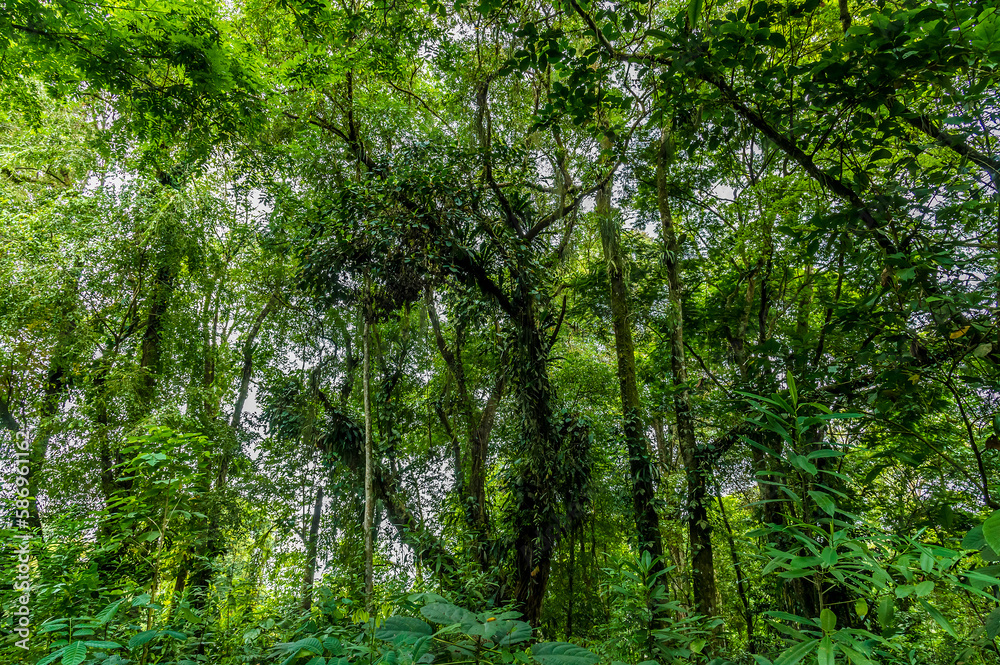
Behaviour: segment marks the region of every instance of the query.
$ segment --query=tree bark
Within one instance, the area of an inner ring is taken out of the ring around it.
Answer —
[[[373,557],[374,553],[373,532],[374,506],[374,474],[372,428],[371,389],[371,328],[368,302],[371,296],[370,280],[365,286],[363,336],[363,392],[364,414],[364,518],[363,522],[365,557],[365,598],[367,610],[371,613],[373,606],[374,581],[373,576]]]
[[[140,364],[141,378],[137,395],[141,410],[147,412],[152,409],[158,377],[162,370],[162,340],[164,321],[176,273],[176,265],[165,263],[158,267],[153,286],[147,318],[140,349]]]
[[[487,555],[486,541],[489,537],[490,527],[486,501],[486,472],[489,438],[494,425],[496,412],[505,387],[505,372],[499,371],[493,387],[481,412],[477,410],[467,386],[463,361],[460,354],[461,348],[458,341],[453,352],[445,340],[433,301],[433,294],[428,290],[426,295],[427,309],[438,349],[456,383],[463,418],[469,443],[467,456],[462,456],[457,438],[447,421],[447,414],[438,406],[438,415],[455,445],[456,473],[456,485],[466,494],[463,498],[467,508],[465,512],[466,519],[477,540],[477,557],[484,571],[492,567]],[[468,474],[462,460],[468,460]]]
[[[318,537],[324,498],[324,490],[321,484],[317,489],[316,496],[312,512],[306,545],[306,565],[303,577],[302,606],[303,610],[309,610],[312,605],[315,572],[317,567],[318,553]]]
[[[707,483],[711,470],[709,456],[697,446],[694,421],[686,375],[683,329],[682,282],[680,271],[680,246],[674,226],[667,187],[668,146],[669,136],[665,131],[660,142],[656,169],[657,197],[664,243],[666,248],[664,260],[668,280],[670,359],[674,388],[674,405],[681,456],[685,466],[688,489],[687,501],[688,527],[692,561],[692,583],[696,612],[712,617],[716,614],[717,594],[708,507],[709,498]]]
[[[8,403],[4,398],[0,397],[0,424],[9,431],[15,434],[20,431],[20,425],[10,412],[10,408]]]
[[[662,559],[663,549],[658,516],[655,506],[654,468],[647,449],[638,387],[636,377],[636,363],[628,300],[628,289],[620,240],[620,233],[611,206],[612,184],[610,180],[596,193],[596,211],[610,286],[610,297],[622,410],[623,431],[629,458],[633,510],[638,540],[639,552],[648,551],[656,561],[653,572],[658,574],[663,568]]]
[[[716,495],[721,515],[726,532],[726,536],[737,584],[737,592],[744,610],[744,616],[747,632],[747,649],[750,654],[756,653],[757,648],[754,629],[753,614],[749,603],[747,591],[747,584],[743,567],[736,546],[731,525],[727,515],[720,486],[716,482]]]
[[[30,446],[28,460],[28,473],[26,477],[29,496],[29,508],[28,527],[41,533],[42,523],[37,501],[41,487],[39,481],[42,468],[45,462],[54,427],[53,420],[57,415],[70,383],[70,377],[66,367],[64,355],[68,352],[68,337],[75,327],[72,323],[68,327],[64,340],[60,341],[55,348],[43,386],[42,404],[39,410],[39,419],[35,434]]]

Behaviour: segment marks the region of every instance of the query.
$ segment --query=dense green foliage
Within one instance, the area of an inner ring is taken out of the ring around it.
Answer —
[[[710,2],[263,0],[0,0],[0,599],[0,663],[371,665],[456,664],[621,665],[1000,664],[1000,141],[1000,10],[997,2],[821,0]]]

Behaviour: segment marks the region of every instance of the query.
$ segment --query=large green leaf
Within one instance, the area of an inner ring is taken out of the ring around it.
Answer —
[[[966,534],[961,543],[961,548],[968,550],[979,550],[983,548],[986,543],[982,527],[981,525],[973,528]]]
[[[834,645],[829,635],[823,637],[817,650],[817,655],[818,665],[835,665],[836,654]]]
[[[1000,631],[1000,608],[995,608],[988,616],[985,623],[985,626],[988,638],[991,640],[995,639]]]
[[[829,515],[833,516],[836,509],[835,503],[832,497],[828,493],[817,491],[809,491],[808,494],[813,499],[817,506]]]
[[[561,642],[547,642],[534,645],[531,650],[532,657],[542,665],[595,665],[600,659],[597,655],[586,649],[573,644]]]
[[[436,624],[447,625],[460,624],[463,630],[467,631],[477,623],[474,613],[449,603],[443,603],[437,602],[431,603],[421,608],[421,612],[427,619]]]
[[[837,616],[830,608],[824,608],[820,614],[820,619],[822,630],[828,633],[834,631],[837,621]]]
[[[846,646],[840,643],[839,647],[848,657],[848,658],[853,665],[874,665],[872,661],[868,657],[856,650]]]
[[[1000,552],[1000,509],[988,517],[982,526],[982,533],[986,544],[990,546],[994,552]]]
[[[526,641],[530,639],[532,635],[532,628],[528,623],[521,621],[516,621],[501,619],[493,623],[493,632],[488,636],[497,644],[503,646],[508,646]]]
[[[64,654],[68,647],[64,646],[57,650],[37,661],[36,665],[48,665],[58,659]]]
[[[61,660],[62,665],[80,665],[86,659],[87,651],[86,645],[81,641],[75,641],[67,646]]]
[[[316,638],[312,637],[308,637],[297,641],[292,646],[297,650],[305,650],[315,655],[322,655],[324,650],[323,644]]]
[[[99,612],[96,617],[97,623],[101,625],[107,624],[115,615],[122,604],[125,600],[121,599],[111,603]]]
[[[42,634],[50,632],[65,630],[69,627],[65,619],[57,619],[46,622],[38,628],[37,633]]]
[[[774,661],[774,665],[794,665],[819,646],[819,640],[809,640],[794,645],[780,654],[780,656]]]
[[[699,20],[701,13],[703,4],[703,0],[689,0],[688,11],[688,20],[691,28],[695,28]]]
[[[877,613],[878,622],[884,630],[885,629],[891,627],[895,614],[895,600],[890,596],[885,596],[879,603]]]
[[[149,642],[160,634],[158,630],[147,630],[149,631],[144,631],[137,634],[130,639],[128,643],[128,649],[132,650]]]
[[[382,640],[392,642],[398,641],[402,643],[411,644],[422,638],[428,637],[433,634],[433,629],[424,621],[412,617],[392,616],[385,620],[375,632],[375,637]]]
[[[957,634],[951,625],[941,612],[935,608],[926,601],[921,598],[920,604],[939,625],[954,638],[959,639]]]

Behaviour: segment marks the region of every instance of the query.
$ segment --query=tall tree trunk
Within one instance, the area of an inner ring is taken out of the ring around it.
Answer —
[[[0,398],[0,425],[12,433],[17,434],[20,430],[20,425],[11,413],[8,401],[1,397]]]
[[[29,504],[28,527],[41,533],[42,524],[37,502],[41,487],[40,483],[41,471],[46,459],[49,446],[54,429],[53,421],[58,414],[70,382],[65,356],[69,341],[61,341],[56,345],[43,386],[43,394],[36,431],[28,452],[28,473],[26,477],[29,496]],[[71,334],[74,327],[71,323],[67,334]]]
[[[717,594],[708,507],[709,503],[708,482],[711,473],[710,458],[697,444],[684,358],[682,287],[679,262],[680,248],[673,222],[667,187],[667,169],[669,157],[669,133],[665,131],[660,142],[656,169],[657,195],[665,251],[664,261],[668,279],[670,358],[673,383],[675,387],[674,404],[680,450],[685,467],[688,490],[687,500],[689,541],[692,553],[692,582],[696,611],[711,617],[716,614]]]
[[[482,412],[477,411],[466,383],[464,365],[461,355],[461,335],[456,341],[454,351],[450,348],[445,340],[433,300],[433,295],[429,289],[426,294],[427,310],[439,351],[455,381],[464,422],[469,442],[469,454],[463,457],[457,436],[450,425],[442,407],[436,407],[439,418],[453,442],[456,465],[456,487],[462,491],[466,520],[476,540],[476,556],[483,570],[488,571],[492,566],[486,546],[490,531],[489,518],[486,505],[486,471],[489,438],[495,422],[495,415],[505,388],[506,373],[500,370]],[[468,475],[465,470],[463,460],[467,461]]]
[[[373,594],[374,590],[373,567],[374,544],[373,540],[374,494],[373,486],[374,470],[372,431],[371,386],[371,330],[369,304],[371,290],[370,281],[365,286],[363,336],[363,380],[364,428],[364,519],[365,577],[365,598],[367,610],[371,613],[373,606]]]
[[[653,466],[646,444],[640,400],[636,377],[636,362],[628,300],[628,291],[620,240],[620,232],[611,207],[612,183],[610,179],[596,194],[596,211],[610,286],[610,297],[622,410],[624,438],[629,456],[632,502],[640,552],[647,550],[656,561],[653,572],[657,573],[663,570],[662,559],[663,549],[658,516],[654,505],[655,495]]]
[[[309,610],[312,605],[315,572],[317,567],[318,553],[318,537],[324,497],[324,491],[321,484],[317,489],[306,544],[306,565],[303,577],[302,600],[302,606],[303,610]]]
[[[552,557],[561,529],[558,511],[559,493],[551,479],[560,472],[557,468],[561,441],[552,421],[552,402],[554,397],[548,374],[548,345],[539,328],[531,285],[520,276],[515,301],[518,342],[518,396],[527,464],[518,480],[516,516],[518,527],[514,542],[517,574],[514,596],[529,623],[538,626],[544,596],[551,570]]]
[[[140,383],[137,394],[141,412],[147,413],[152,409],[158,377],[162,370],[162,341],[165,318],[177,268],[175,264],[167,262],[158,267],[152,289],[146,323],[140,348]]]
[[[278,293],[274,292],[256,318],[248,334],[243,346],[242,355],[242,367],[237,398],[229,425],[233,431],[238,433],[246,400],[248,396],[253,368],[253,354],[256,340],[263,322],[279,304]]]
[[[263,322],[274,309],[277,303],[277,295],[273,294],[255,319],[244,341],[240,383],[233,413],[229,423],[233,441],[221,451],[212,482],[213,492],[217,498],[224,493],[228,485],[228,469],[233,454],[239,445],[239,428],[253,370],[253,354],[256,340]],[[214,561],[225,552],[226,547],[217,508],[212,506],[204,511],[210,514],[206,531],[206,543],[199,557],[192,556],[193,561],[189,574],[187,567],[182,571],[194,598],[193,606],[200,609],[206,607],[211,581]],[[199,633],[198,653],[204,653],[203,633]]]
[[[750,654],[756,653],[757,646],[754,630],[753,613],[749,604],[745,574],[736,546],[731,525],[725,507],[720,485],[716,481],[716,494],[720,512],[726,532],[726,536],[737,584],[737,593],[743,607],[747,633],[747,649]]]
[[[577,532],[575,531],[571,533],[569,546],[570,556],[568,574],[568,592],[565,639],[569,640],[573,633],[574,590],[575,564],[575,536]]]

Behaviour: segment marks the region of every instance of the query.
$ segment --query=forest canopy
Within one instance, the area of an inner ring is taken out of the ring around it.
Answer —
[[[891,665],[1000,664],[1000,28],[997,1],[461,0],[0,0],[0,662],[29,664],[524,665]]]

